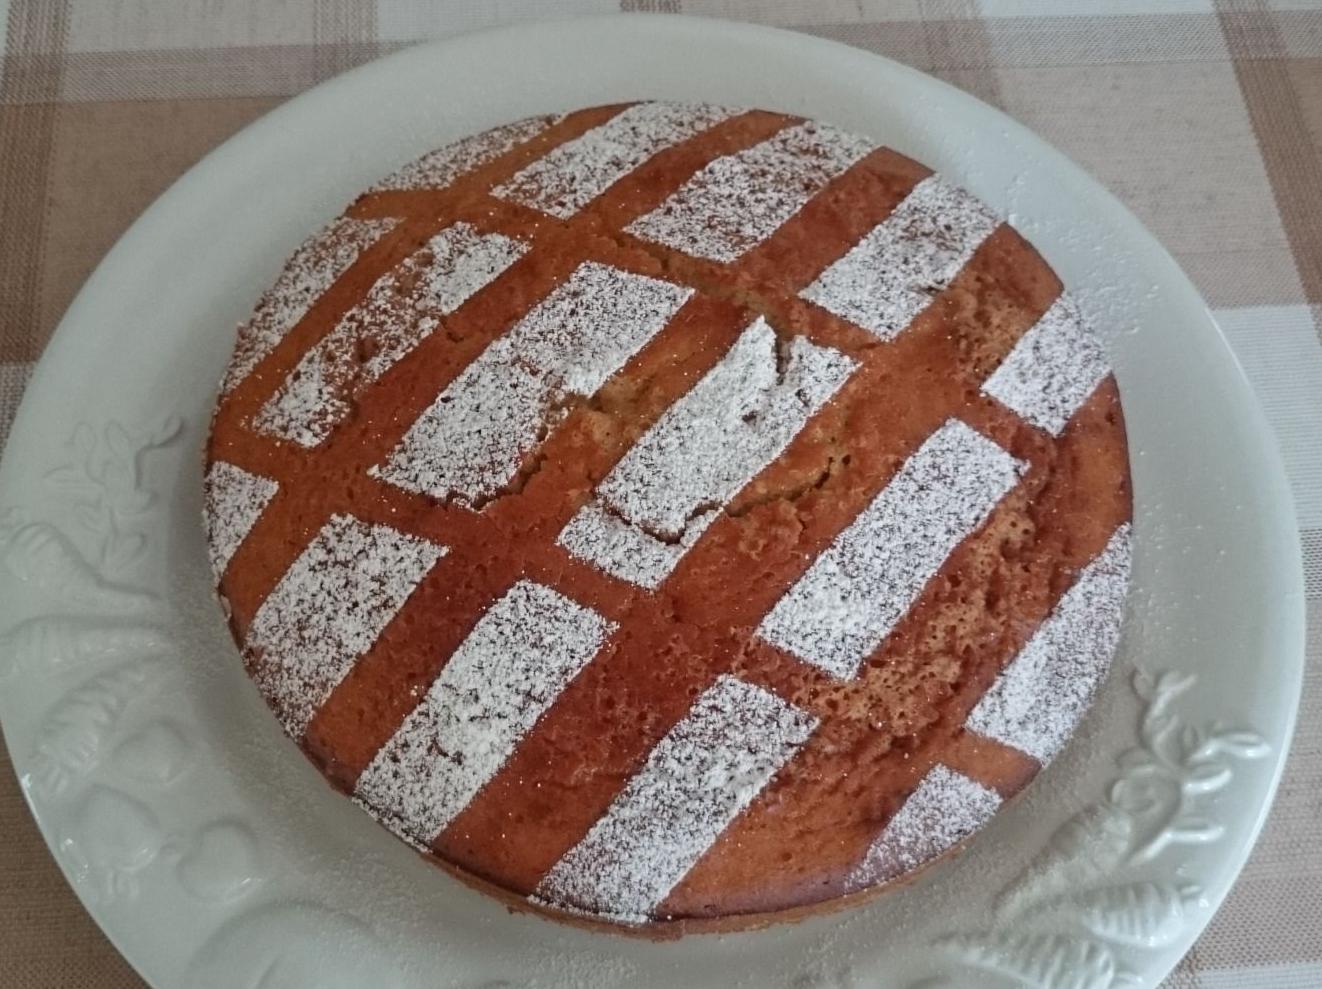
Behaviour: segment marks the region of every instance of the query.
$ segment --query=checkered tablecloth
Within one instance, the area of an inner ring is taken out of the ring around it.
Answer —
[[[207,150],[280,101],[345,69],[412,42],[528,17],[641,10],[718,16],[786,26],[878,52],[948,80],[1008,112],[1071,156],[1125,201],[1175,255],[1214,309],[1275,427],[1295,495],[1308,577],[1310,662],[1298,732],[1276,805],[1258,848],[1222,910],[1167,985],[1184,989],[1317,989],[1322,986],[1322,641],[1322,89],[1322,0],[503,0],[0,0],[0,425],[2,443],[30,370],[76,289],[136,215]],[[114,989],[143,986],[80,908],[45,849],[0,751],[0,986]]]

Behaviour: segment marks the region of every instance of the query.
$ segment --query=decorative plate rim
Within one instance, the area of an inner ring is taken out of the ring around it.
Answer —
[[[1169,256],[1107,192],[1018,124],[946,84],[858,49],[776,29],[680,16],[608,16],[510,26],[415,47],[351,71],[285,103],[206,156],[137,220],[81,290],[34,374],[0,466],[0,676],[0,714],[26,799],[67,879],[124,956],[156,986],[230,984],[235,980],[379,977],[409,986],[438,964],[461,986],[714,978],[729,965],[763,964],[785,986],[851,986],[884,970],[904,986],[956,985],[961,972],[1046,987],[1154,984],[1177,962],[1231,886],[1267,816],[1293,728],[1303,670],[1303,571],[1284,472],[1247,383],[1201,301]],[[1136,574],[1146,573],[1114,671],[1080,735],[1053,767],[958,860],[873,905],[760,934],[686,940],[690,956],[513,916],[424,866],[328,789],[281,736],[240,670],[210,594],[199,524],[201,436],[229,347],[227,335],[291,247],[372,178],[444,139],[540,110],[648,96],[696,97],[791,108],[871,133],[947,172],[1009,216],[1096,310],[1106,313],[1135,454]],[[250,182],[265,166],[313,161],[337,115],[357,121],[360,140],[283,200]],[[472,957],[431,957],[417,947],[427,921],[459,909],[472,916],[443,930],[473,946]],[[471,97],[462,107],[432,93],[368,120],[355,111],[444,78]],[[917,918],[972,879],[987,911],[950,909],[944,930]],[[1187,409],[1165,409],[1150,365],[1180,360]],[[1273,674],[1252,701],[1234,688],[1240,665]],[[596,55],[588,69],[566,75],[545,49]],[[1105,884],[1076,865],[1098,853],[1115,856]],[[1223,614],[1249,616],[1237,639],[1214,635]],[[1228,490],[1198,492],[1193,482],[1225,473]],[[92,382],[77,395],[55,383],[79,373]],[[203,242],[195,221],[210,214],[222,221]],[[328,874],[351,851],[357,866],[348,877]],[[180,260],[191,250],[213,262],[208,272]],[[1197,591],[1172,566],[1208,576]],[[409,892],[371,890],[387,874]],[[1216,434],[1191,454],[1195,426]],[[501,61],[517,70],[490,80]]]

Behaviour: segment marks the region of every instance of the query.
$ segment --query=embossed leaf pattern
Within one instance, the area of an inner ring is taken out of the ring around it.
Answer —
[[[1118,973],[1114,956],[1102,946],[1086,939],[1061,935],[1002,935],[953,936],[939,941],[939,945],[971,968],[1010,979],[1016,984],[1035,989],[1097,989],[1115,984]]]
[[[77,425],[71,438],[71,446],[86,459],[94,452],[96,444],[95,433],[91,425],[85,422],[81,422]]]
[[[144,436],[144,446],[136,452],[138,457],[148,449],[158,449],[173,441],[181,432],[184,424],[182,418],[176,415],[168,415],[147,430]]]
[[[310,902],[286,900],[259,904],[227,920],[194,957],[182,982],[191,989],[363,989],[398,989],[436,982],[422,982],[401,973],[398,954],[388,949],[368,925],[354,916]]]
[[[97,487],[96,483],[86,475],[84,471],[70,464],[65,464],[53,469],[45,475],[45,481],[57,490],[81,496],[86,496],[95,494]]]
[[[119,614],[149,609],[154,603],[152,596],[144,592],[110,583],[99,575],[65,535],[48,522],[24,524],[9,534],[0,550],[0,560],[13,575],[66,603],[88,609]]]
[[[146,545],[145,537],[139,533],[120,533],[117,538],[107,544],[104,561],[107,568],[113,571],[122,571],[132,565],[142,554]]]
[[[83,424],[78,427],[70,444],[75,454],[73,461],[56,468],[46,476],[47,482],[59,490],[75,494],[78,498],[73,508],[75,516],[88,531],[100,538],[100,565],[111,573],[125,570],[140,557],[145,547],[145,535],[131,529],[153,505],[154,495],[143,483],[142,461],[145,454],[166,444],[178,434],[182,424],[176,416],[138,433],[131,432],[122,423],[110,422],[102,428],[100,444],[91,426]]]
[[[89,533],[96,535],[102,530],[104,522],[102,509],[98,505],[89,503],[83,503],[75,506],[73,510],[74,516],[83,528]]]
[[[26,673],[82,667],[99,662],[166,655],[172,646],[162,628],[143,623],[91,619],[71,616],[43,616],[24,621],[0,636],[0,678],[15,672]]]
[[[1158,768],[1159,764],[1147,750],[1137,748],[1128,750],[1119,757],[1117,762],[1121,769],[1131,773],[1136,773],[1150,771]]]
[[[38,732],[31,763],[30,788],[43,799],[52,800],[63,794],[73,780],[88,774],[97,766],[105,754],[110,734],[132,701],[143,694],[157,664],[149,660],[139,660],[94,677],[65,695],[47,716]]]
[[[1150,771],[1130,773],[1113,784],[1110,791],[1110,800],[1113,805],[1136,819],[1153,814],[1165,803],[1171,802],[1176,794],[1168,770],[1162,763],[1153,759]]]
[[[1194,884],[1171,885],[1146,882],[1082,893],[1074,903],[1083,926],[1094,934],[1114,944],[1138,947],[1156,947],[1173,942],[1191,921],[1193,912],[1205,906],[1201,888]]]
[[[253,832],[236,820],[222,819],[199,826],[190,839],[172,838],[161,821],[180,809],[160,797],[195,764],[196,746],[183,723],[166,716],[142,723],[135,714],[152,708],[133,703],[165,685],[174,666],[166,661],[178,647],[167,630],[145,618],[156,613],[157,596],[107,576],[127,569],[143,554],[153,524],[148,514],[156,498],[144,482],[144,455],[177,437],[183,422],[173,417],[139,432],[112,421],[99,430],[85,423],[76,428],[69,443],[72,459],[44,477],[55,494],[73,500],[66,510],[87,529],[93,548],[89,555],[65,530],[13,508],[0,511],[0,565],[43,597],[46,610],[0,634],[0,673],[55,674],[70,670],[101,668],[65,693],[46,714],[37,732],[26,786],[39,801],[61,800],[71,809],[57,847],[80,885],[96,898],[131,898],[137,894],[139,873],[163,856],[174,864],[180,886],[200,899],[216,902],[236,901],[258,885],[260,854]]]
[[[997,901],[998,910],[1005,915],[1013,915],[1030,902],[1052,896],[1065,890],[1095,883],[1120,865],[1131,846],[1133,827],[1132,819],[1116,807],[1105,803],[1084,809],[1060,828],[1042,852],[1022,875],[1003,890]]]
[[[1215,732],[1205,743],[1209,755],[1218,752],[1243,758],[1262,758],[1269,754],[1270,748],[1264,740],[1257,733],[1246,730],[1225,729]]]
[[[1075,928],[1094,935],[1110,944],[1141,948],[1158,947],[1172,942],[1192,919],[1192,914],[1202,903],[1200,888],[1194,885],[1173,885],[1148,881],[1086,890],[1074,895],[1047,900],[1026,916],[1036,924],[1044,927]]]
[[[1135,689],[1149,701],[1142,719],[1140,733],[1144,746],[1125,753],[1119,761],[1124,774],[1111,788],[1110,803],[1133,817],[1139,838],[1129,856],[1131,863],[1149,862],[1171,844],[1207,843],[1218,839],[1223,832],[1219,824],[1195,812],[1190,801],[1222,789],[1233,777],[1233,769],[1226,757],[1257,758],[1267,754],[1267,744],[1255,733],[1212,726],[1209,730],[1181,724],[1167,710],[1171,700],[1193,684],[1191,676],[1165,673],[1155,679],[1143,673],[1135,677]]]
[[[1217,841],[1225,828],[1201,806],[1203,799],[1229,785],[1235,775],[1232,759],[1262,758],[1271,750],[1257,733],[1215,724],[1203,727],[1184,724],[1171,708],[1173,700],[1194,686],[1194,676],[1167,671],[1157,676],[1140,670],[1133,678],[1134,690],[1145,703],[1140,722],[1140,745],[1121,754],[1116,761],[1122,773],[1110,788],[1107,799],[1080,812],[1058,830],[1032,864],[998,896],[996,906],[1001,928],[1038,933],[954,935],[936,944],[976,970],[1042,989],[1105,989],[1130,984],[1132,978],[1118,966],[1117,951],[1157,948],[1175,941],[1205,905],[1201,889],[1191,884],[1159,883],[1149,879],[1145,866],[1172,846]]]
[[[1183,783],[1186,792],[1193,794],[1201,794],[1215,792],[1229,783],[1233,777],[1233,769],[1227,764],[1217,762],[1191,766]]]
[[[122,465],[133,459],[136,451],[131,449],[129,436],[127,431],[121,423],[112,421],[105,426],[104,433],[107,448],[115,459],[109,460],[107,466],[114,464]]]
[[[1224,834],[1224,826],[1220,823],[1203,816],[1191,814],[1182,814],[1176,820],[1170,831],[1169,843],[1205,843],[1217,840]]]

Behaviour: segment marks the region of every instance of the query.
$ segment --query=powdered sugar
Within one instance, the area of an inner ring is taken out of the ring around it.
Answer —
[[[289,732],[295,738],[301,737],[313,715],[358,659],[374,642],[431,567],[447,552],[446,548],[382,525],[370,525],[347,515],[334,515],[292,565],[255,614],[244,645],[254,658],[253,678]]]
[[[287,262],[275,284],[264,294],[250,320],[240,328],[234,352],[222,386],[223,393],[233,390],[303,317],[314,303],[357,259],[361,253],[391,230],[399,221],[392,218],[363,220],[341,217],[303,244]]]
[[[606,508],[598,499],[594,498],[582,507],[560,533],[557,542],[576,557],[593,564],[609,574],[650,589],[657,587],[669,574],[719,514],[719,507],[698,513],[689,519],[681,535],[673,542],[659,539]]]
[[[521,580],[488,610],[450,659],[419,705],[358,779],[356,794],[381,813],[391,829],[424,844],[431,842],[496,774],[523,737],[594,654],[615,626],[593,611],[544,586]]]
[[[1026,466],[993,442],[956,419],[949,420],[919,448],[865,510],[844,530],[764,619],[757,632],[762,638],[839,677],[850,677],[900,620],[952,551],[983,522]]]
[[[730,263],[769,237],[830,182],[875,148],[872,142],[824,124],[809,122],[785,129],[760,144],[709,163],[657,209],[629,224],[628,232],[695,256]]]
[[[431,851],[424,843],[414,838],[395,816],[381,811],[357,795],[352,795],[351,801],[378,823],[394,834],[416,851],[427,854]]]
[[[722,360],[668,410],[600,483],[594,501],[573,518],[557,540],[572,553],[619,577],[650,588],[664,578],[725,505],[754,476],[781,453],[806,422],[842,385],[856,365],[840,352],[795,336],[788,346],[788,362],[782,377],[777,366],[777,338],[761,317],[744,332]]]
[[[902,875],[939,856],[981,828],[998,809],[1002,801],[996,792],[938,763],[926,776],[917,789],[906,801],[846,880],[847,889],[856,890]]]
[[[311,447],[323,441],[350,412],[352,400],[431,333],[443,315],[449,314],[506,270],[528,250],[528,245],[499,234],[485,234],[461,221],[443,229],[393,271],[379,277],[363,301],[350,310],[330,334],[308,352],[254,420],[256,429]]]
[[[467,137],[425,155],[384,179],[369,191],[374,192],[393,190],[440,189],[448,186],[461,176],[496,158],[538,134],[560,118],[548,116],[538,116],[518,121]]]
[[[802,291],[801,296],[887,341],[900,333],[965,266],[979,245],[995,230],[999,220],[984,204],[963,190],[932,175],[918,184],[886,219]]]
[[[698,698],[687,716],[657,744],[642,767],[580,843],[570,850],[539,883],[534,895],[557,907],[582,910],[616,919],[645,921],[737,815],[748,805],[816,729],[816,719],[766,691],[724,675]]]
[[[371,473],[405,489],[441,498],[455,497],[473,503],[495,493],[515,476],[524,458],[564,416],[558,406],[569,396],[590,396],[663,327],[692,294],[692,289],[587,261],[462,372],[413,425],[383,465],[371,468]]]
[[[726,108],[703,104],[650,102],[633,105],[601,125],[550,151],[494,190],[493,195],[535,208],[561,218],[571,217],[601,193],[663,149],[690,138],[735,112]]]
[[[1110,370],[1100,342],[1084,322],[1075,303],[1062,294],[1036,324],[1021,337],[1004,361],[981,387],[983,393],[997,400],[1024,418],[1055,436],[1059,434],[1073,414]]]
[[[212,463],[206,477],[204,519],[206,529],[210,562],[217,581],[222,576],[230,560],[278,489],[278,484],[274,480],[250,473],[230,463],[217,460]]]
[[[1103,551],[1085,569],[1023,649],[974,708],[966,724],[969,729],[1025,751],[1044,764],[1054,757],[1075,727],[1111,661],[1119,641],[1129,583],[1131,552],[1129,523],[1118,528]]]

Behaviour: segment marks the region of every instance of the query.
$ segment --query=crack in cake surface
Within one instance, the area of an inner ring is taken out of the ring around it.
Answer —
[[[654,588],[678,562],[732,497],[783,451],[810,418],[836,392],[856,366],[848,357],[795,336],[783,346],[766,322],[759,318],[742,334],[722,360],[673,406],[639,439],[597,487],[595,498],[562,532],[557,542],[615,576]]]

